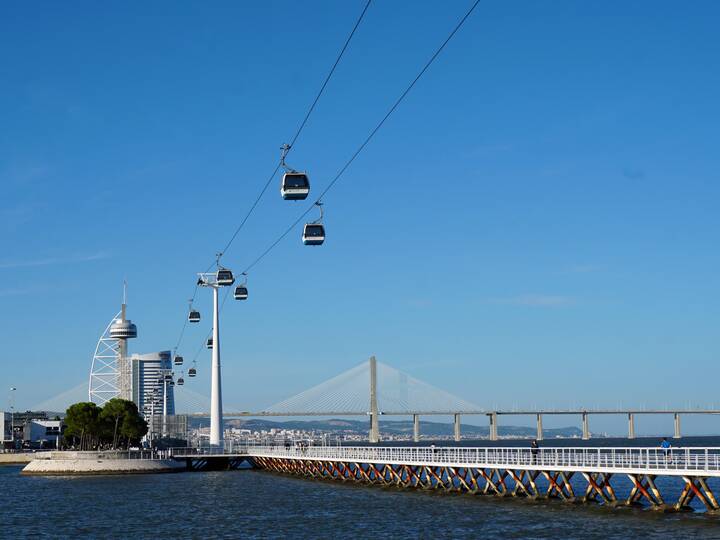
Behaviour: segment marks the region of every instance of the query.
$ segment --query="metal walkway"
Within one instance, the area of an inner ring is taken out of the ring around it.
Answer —
[[[570,502],[598,502],[608,506],[643,506],[666,511],[692,511],[691,502],[695,498],[710,512],[720,512],[720,507],[707,479],[720,479],[720,448],[696,448],[674,449],[668,453],[656,448],[544,448],[535,453],[529,448],[408,447],[272,446],[245,446],[239,448],[173,449],[172,456],[177,459],[187,459],[189,465],[194,462],[212,463],[213,459],[237,462],[242,458],[256,467],[282,473],[332,480],[361,482],[378,485],[441,490],[500,496],[526,497],[532,499],[555,498]],[[677,500],[668,503],[655,482],[658,477],[681,479],[682,490]],[[614,477],[626,477],[630,482],[629,494],[621,497],[612,482]]]
[[[720,477],[720,448],[697,448],[675,449],[666,457],[662,450],[655,448],[543,448],[534,456],[529,448],[405,447],[331,447],[284,448],[274,447],[247,447],[246,455],[275,458],[329,461],[347,461],[363,463],[385,463],[395,465],[466,467],[481,468],[513,468],[525,470],[552,470],[568,472],[609,472],[626,474],[693,475],[699,472],[708,477]]]

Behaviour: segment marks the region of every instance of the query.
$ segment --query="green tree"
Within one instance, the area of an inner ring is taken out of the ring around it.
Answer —
[[[76,440],[79,439],[79,445],[81,450],[89,449],[94,444],[99,444],[100,428],[100,423],[99,419],[101,410],[96,404],[89,402],[81,402],[72,405],[67,409],[65,420],[66,427],[64,436],[68,439]]]
[[[138,444],[142,438],[148,433],[148,427],[147,423],[143,417],[137,413],[137,408],[135,415],[129,415],[124,418],[121,430],[122,436],[126,438],[128,447],[133,443]]]
[[[117,448],[123,438],[126,440],[128,447],[132,441],[141,439],[147,431],[147,425],[142,417],[139,413],[136,405],[134,402],[117,398],[108,401],[104,406],[100,414],[100,418],[102,434],[102,439],[106,442],[111,443],[113,448]]]

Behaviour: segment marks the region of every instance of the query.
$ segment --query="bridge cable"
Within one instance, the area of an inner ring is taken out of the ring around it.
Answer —
[[[360,145],[316,200],[264,251],[250,264],[245,268],[244,272],[248,272],[254,267],[288,235],[322,199],[332,188],[385,123],[427,70],[462,26],[478,5],[481,0],[476,0],[440,46],[433,54],[413,80],[396,100],[385,115]]]

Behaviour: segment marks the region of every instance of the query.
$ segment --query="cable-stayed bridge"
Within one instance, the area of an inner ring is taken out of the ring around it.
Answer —
[[[429,384],[372,357],[348,370],[300,393],[260,410],[245,410],[232,406],[222,414],[225,418],[252,417],[333,417],[356,416],[368,417],[370,422],[369,438],[373,443],[380,440],[379,417],[384,416],[409,416],[413,418],[413,435],[416,442],[420,440],[420,416],[451,416],[454,420],[454,438],[461,440],[461,416],[487,416],[489,424],[491,440],[498,440],[498,418],[502,416],[535,416],[538,441],[543,439],[543,417],[550,415],[567,415],[581,417],[583,440],[591,439],[589,420],[590,415],[621,415],[627,418],[628,438],[635,438],[635,415],[668,415],[673,417],[675,438],[681,438],[681,415],[699,414],[706,415],[720,415],[720,410],[714,407],[682,408],[624,408],[510,409],[488,409]],[[191,389],[186,385],[176,393],[177,410],[187,411],[189,417],[209,417],[211,400],[206,396]],[[87,383],[81,384],[33,407],[34,410],[63,411],[72,403],[85,400],[87,393]]]
[[[531,448],[408,447],[372,445],[358,447],[298,444],[286,439],[282,444],[256,445],[231,440],[220,445],[171,449],[171,458],[185,461],[189,470],[233,468],[245,462],[256,468],[319,479],[359,482],[378,485],[531,498],[557,498],[569,502],[599,502],[610,507],[643,505],[661,511],[689,511],[694,498],[709,512],[720,512],[712,481],[720,477],[720,448],[689,448],[674,450],[659,448]],[[491,439],[497,439],[497,417],[503,414],[536,414],[538,423],[538,438],[542,439],[542,416],[546,414],[582,414],[584,436],[590,436],[587,420],[590,411],[489,411],[371,358],[367,361],[298,394],[257,412],[229,412],[224,416],[337,416],[368,415],[370,419],[369,441],[380,441],[379,415],[412,415],[414,420],[414,440],[419,440],[419,415],[453,415],[455,419],[455,439],[460,440],[460,415],[487,415],[491,421]],[[676,434],[679,438],[679,413],[720,414],[716,409],[677,411],[658,410],[638,411],[596,410],[592,414],[628,414],[631,430],[630,435],[634,437],[634,413],[675,414]],[[682,478],[683,488],[676,502],[669,501],[670,492],[661,492],[667,482]],[[632,486],[624,492],[618,481],[611,482],[614,476],[626,476]],[[654,483],[658,476],[667,477],[665,484]]]
[[[635,416],[650,414],[672,415],[674,422],[674,438],[681,438],[680,416],[689,414],[720,415],[720,410],[713,407],[699,408],[654,408],[542,409],[494,410],[485,408],[415,378],[373,358],[296,395],[263,409],[255,411],[229,410],[222,413],[226,417],[253,417],[366,416],[370,418],[369,440],[376,443],[380,441],[379,416],[412,416],[416,443],[420,438],[420,416],[451,416],[454,420],[454,438],[459,441],[461,437],[461,416],[487,416],[489,423],[491,440],[498,440],[498,416],[534,416],[536,421],[537,439],[543,440],[543,417],[547,415],[571,415],[581,417],[583,439],[590,440],[589,415],[622,415],[627,417],[628,427],[628,438],[635,439]],[[209,415],[203,412],[190,414],[201,418]]]
[[[369,414],[375,405],[383,414],[408,414],[415,411],[465,411],[486,412],[480,406],[417,379],[404,372],[372,358],[348,370],[307,390],[264,409],[263,413],[283,416],[325,414],[329,411],[345,415]]]

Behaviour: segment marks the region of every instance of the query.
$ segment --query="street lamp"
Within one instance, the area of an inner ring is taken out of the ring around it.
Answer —
[[[162,429],[162,437],[167,437],[167,427],[168,405],[168,385],[174,386],[173,375],[172,369],[167,368],[165,369],[161,369],[160,372],[163,384],[163,406]]]
[[[152,448],[153,442],[155,430],[154,431],[155,421],[155,405],[160,393],[157,387],[152,390],[151,394],[150,409],[150,416],[149,439],[149,443],[151,450]]]
[[[11,444],[14,450],[15,445],[14,428],[14,418],[15,398],[14,400],[15,395],[16,387],[10,387],[9,400],[9,404],[11,412],[11,424],[10,428],[11,432]]]

